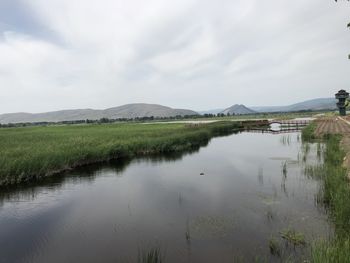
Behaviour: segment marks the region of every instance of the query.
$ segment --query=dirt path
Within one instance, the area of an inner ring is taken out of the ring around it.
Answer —
[[[324,118],[316,120],[317,124],[317,126],[315,132],[316,136],[320,137],[324,135],[325,134],[339,134],[344,135],[340,144],[343,150],[345,151],[346,155],[344,159],[344,165],[348,170],[348,177],[350,180],[350,116],[345,116],[347,117],[342,117]]]
[[[316,136],[320,137],[326,134],[341,134],[350,136],[350,124],[346,122],[349,120],[336,117],[330,117],[328,118],[324,118],[316,120],[317,126],[315,132]]]

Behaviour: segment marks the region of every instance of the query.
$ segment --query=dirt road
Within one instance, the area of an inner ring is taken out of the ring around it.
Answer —
[[[348,119],[343,119],[339,117],[330,117],[326,118],[316,119],[317,127],[314,134],[319,137],[320,137],[325,134],[338,134],[349,135],[350,137],[350,124],[345,121]]]

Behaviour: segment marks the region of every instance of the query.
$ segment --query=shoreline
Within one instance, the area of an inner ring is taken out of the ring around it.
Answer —
[[[0,188],[8,188],[18,185],[26,184],[63,173],[83,166],[101,163],[124,158],[131,158],[166,153],[187,151],[199,148],[209,142],[211,138],[234,133],[249,127],[267,125],[262,122],[237,122],[224,121],[206,124],[170,124],[158,126],[152,125],[125,124],[95,125],[80,127],[41,127],[22,129],[13,129],[5,135],[0,130],[0,139],[8,136],[8,144],[0,150],[0,164],[8,165],[0,167]]]

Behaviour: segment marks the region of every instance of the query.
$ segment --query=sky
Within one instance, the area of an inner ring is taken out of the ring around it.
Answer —
[[[252,106],[286,105],[309,99],[334,96],[338,89],[350,89],[350,61],[347,57],[350,52],[350,31],[346,26],[350,20],[350,2],[327,0],[186,0],[49,0],[0,0],[0,113],[19,112],[42,112],[66,109],[88,108],[101,109],[132,103],[155,103],[177,108],[204,110],[227,107],[237,103]]]

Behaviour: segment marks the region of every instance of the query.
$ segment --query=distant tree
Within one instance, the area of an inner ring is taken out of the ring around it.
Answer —
[[[107,118],[102,118],[98,121],[101,123],[109,123],[109,119]]]

